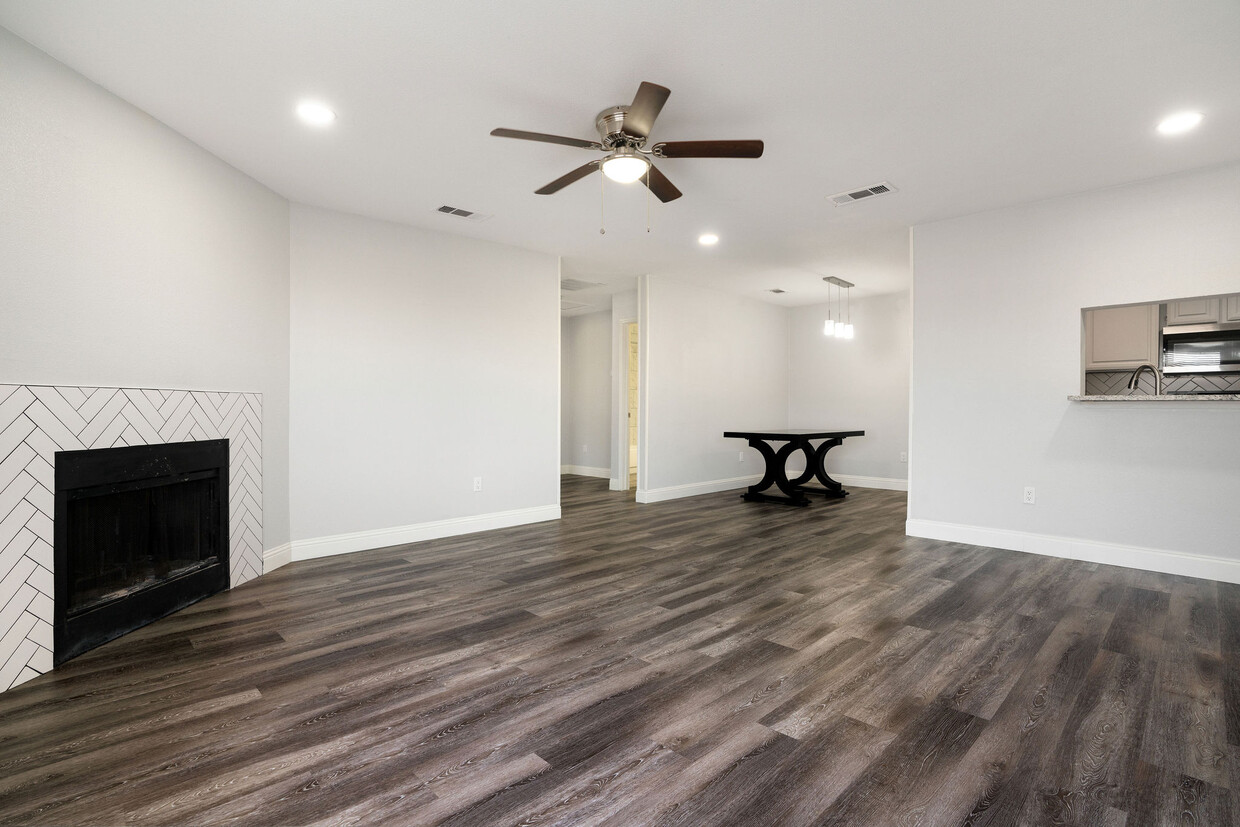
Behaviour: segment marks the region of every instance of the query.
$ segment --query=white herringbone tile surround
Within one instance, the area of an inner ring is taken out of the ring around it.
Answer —
[[[54,464],[56,451],[156,444],[229,438],[230,588],[258,576],[262,571],[261,394],[248,393],[15,385],[0,384],[0,692],[52,669]]]

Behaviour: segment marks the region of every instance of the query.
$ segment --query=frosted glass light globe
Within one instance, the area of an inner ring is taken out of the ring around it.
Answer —
[[[603,162],[602,169],[605,176],[618,183],[632,183],[642,178],[646,173],[648,162],[639,156],[625,154],[608,158]]]

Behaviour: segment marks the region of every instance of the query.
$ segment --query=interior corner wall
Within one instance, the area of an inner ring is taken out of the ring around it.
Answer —
[[[644,462],[646,484],[637,491],[638,501],[648,502],[741,487],[757,480],[763,473],[760,455],[740,440],[723,438],[723,431],[786,427],[788,411],[788,312],[785,308],[659,277],[645,276],[642,316],[644,353],[644,452],[639,459],[639,482]]]
[[[914,318],[909,533],[1240,582],[1240,511],[1228,505],[1240,501],[1240,404],[1228,402],[1079,403],[1065,398],[1080,391],[1081,308],[1240,291],[1240,164],[919,226],[914,231]],[[1023,487],[1035,486],[1036,504],[1022,504]]]
[[[855,485],[900,489],[907,486],[907,463],[900,461],[901,452],[908,452],[909,406],[909,364],[912,341],[912,317],[909,291],[862,298],[851,302],[850,313],[856,335],[850,341],[823,336],[823,323],[829,315],[827,304],[793,308],[790,312],[790,354],[788,418],[789,427],[857,429],[866,431],[865,437],[847,439],[829,454],[829,469],[832,476]]]
[[[342,552],[559,517],[559,263],[554,256],[296,204],[291,209],[291,428],[290,447],[293,559]],[[474,491],[474,478],[482,478],[482,491]]]
[[[0,28],[0,331],[0,383],[255,392],[263,394],[263,546],[270,549],[288,542],[289,235],[287,201],[157,121],[6,31]]]
[[[607,477],[610,473],[610,425],[612,401],[611,377],[612,345],[611,313],[607,311],[564,318],[561,325],[561,470],[570,473]]]

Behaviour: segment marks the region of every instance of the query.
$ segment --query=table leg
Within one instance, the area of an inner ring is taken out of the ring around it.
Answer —
[[[842,484],[830,477],[826,470],[825,463],[827,452],[832,448],[842,444],[842,438],[832,438],[824,441],[819,445],[814,454],[813,469],[814,475],[826,490],[826,498],[843,498],[849,493],[843,489]]]
[[[804,450],[804,445],[798,442],[790,442],[776,451],[765,440],[749,439],[749,445],[759,451],[765,462],[764,476],[757,484],[750,486],[742,497],[745,501],[762,502],[775,502],[798,506],[807,506],[810,502],[794,483],[788,479],[786,472],[786,460],[795,450]],[[783,497],[762,493],[773,484],[787,496]]]

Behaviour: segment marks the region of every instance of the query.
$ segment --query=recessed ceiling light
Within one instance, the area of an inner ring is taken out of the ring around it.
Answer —
[[[699,244],[705,246],[710,246],[715,244],[719,241],[719,237],[712,233],[705,233],[700,235],[698,239]]]
[[[330,125],[336,118],[336,113],[323,102],[311,100],[306,100],[299,103],[296,109],[297,115],[307,124],[320,127]]]
[[[1175,135],[1187,132],[1198,126],[1203,118],[1202,113],[1189,111],[1173,114],[1160,122],[1157,128],[1160,133],[1166,135]]]

